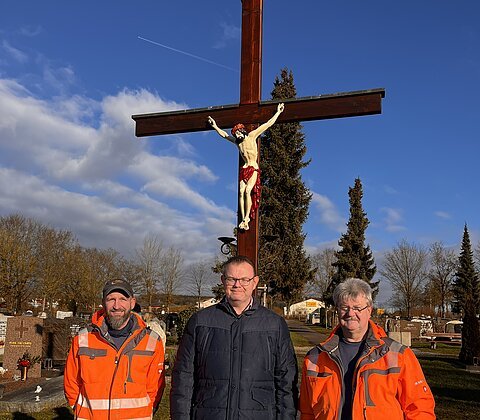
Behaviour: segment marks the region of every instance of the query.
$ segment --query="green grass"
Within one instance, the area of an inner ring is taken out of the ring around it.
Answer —
[[[170,382],[168,379],[166,386],[162,399],[160,403],[159,408],[154,417],[153,416],[154,420],[168,420],[170,417],[170,406],[169,402],[170,386]]]
[[[309,340],[308,340],[301,335],[301,334],[294,332],[290,332],[290,334],[294,347],[313,347]]]
[[[480,419],[480,374],[467,372],[462,364],[459,363],[457,357],[446,354],[431,354],[423,353],[418,356],[422,369],[435,397],[437,418],[442,420],[459,419]]]
[[[423,352],[428,352],[434,354],[443,354],[458,357],[459,352],[461,347],[459,343],[449,343],[437,342],[437,349],[431,349],[430,341],[421,341],[413,340],[412,343],[412,348],[421,350]]]

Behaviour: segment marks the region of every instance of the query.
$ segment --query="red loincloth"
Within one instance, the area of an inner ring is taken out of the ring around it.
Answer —
[[[253,188],[251,193],[252,199],[252,205],[250,211],[250,219],[255,219],[256,212],[260,204],[261,188],[260,173],[261,173],[260,169],[255,168],[252,166],[249,166],[240,168],[239,177],[240,181],[248,182],[248,181],[256,170],[257,174],[258,172],[256,182]]]

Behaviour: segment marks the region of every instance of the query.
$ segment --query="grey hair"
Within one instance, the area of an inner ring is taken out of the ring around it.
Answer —
[[[369,307],[373,305],[372,290],[370,286],[366,281],[356,278],[349,278],[344,281],[336,286],[333,293],[333,300],[336,307],[346,300],[351,299],[355,299],[359,296],[363,296],[367,299]]]

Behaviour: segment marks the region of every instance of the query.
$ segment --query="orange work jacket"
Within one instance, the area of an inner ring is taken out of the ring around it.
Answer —
[[[369,419],[397,420],[410,419],[427,420],[435,419],[434,408],[434,399],[418,361],[411,349],[387,337],[382,328],[370,321],[364,351],[357,362],[353,380],[352,420]],[[343,380],[343,369],[340,359],[338,347],[339,339],[339,327],[337,327],[326,341],[320,344],[308,352],[304,360],[301,384],[299,406],[302,420],[333,420],[340,419],[344,399]]]
[[[67,400],[74,410],[76,419],[93,419],[98,420],[131,419],[144,420],[152,418],[154,409],[158,406],[165,386],[164,371],[164,347],[158,334],[146,328],[144,321],[137,314],[132,313],[134,324],[131,334],[118,351],[110,340],[102,309],[93,315],[92,323],[89,327],[82,329],[74,339],[67,359],[64,375],[64,389]]]

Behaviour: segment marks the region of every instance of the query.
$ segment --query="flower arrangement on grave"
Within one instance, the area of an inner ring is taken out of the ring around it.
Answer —
[[[40,363],[42,357],[38,356],[32,356],[27,352],[25,352],[22,357],[18,359],[17,364],[17,369],[20,370],[21,374],[21,380],[26,380],[27,378],[28,369],[32,366],[37,363]]]

